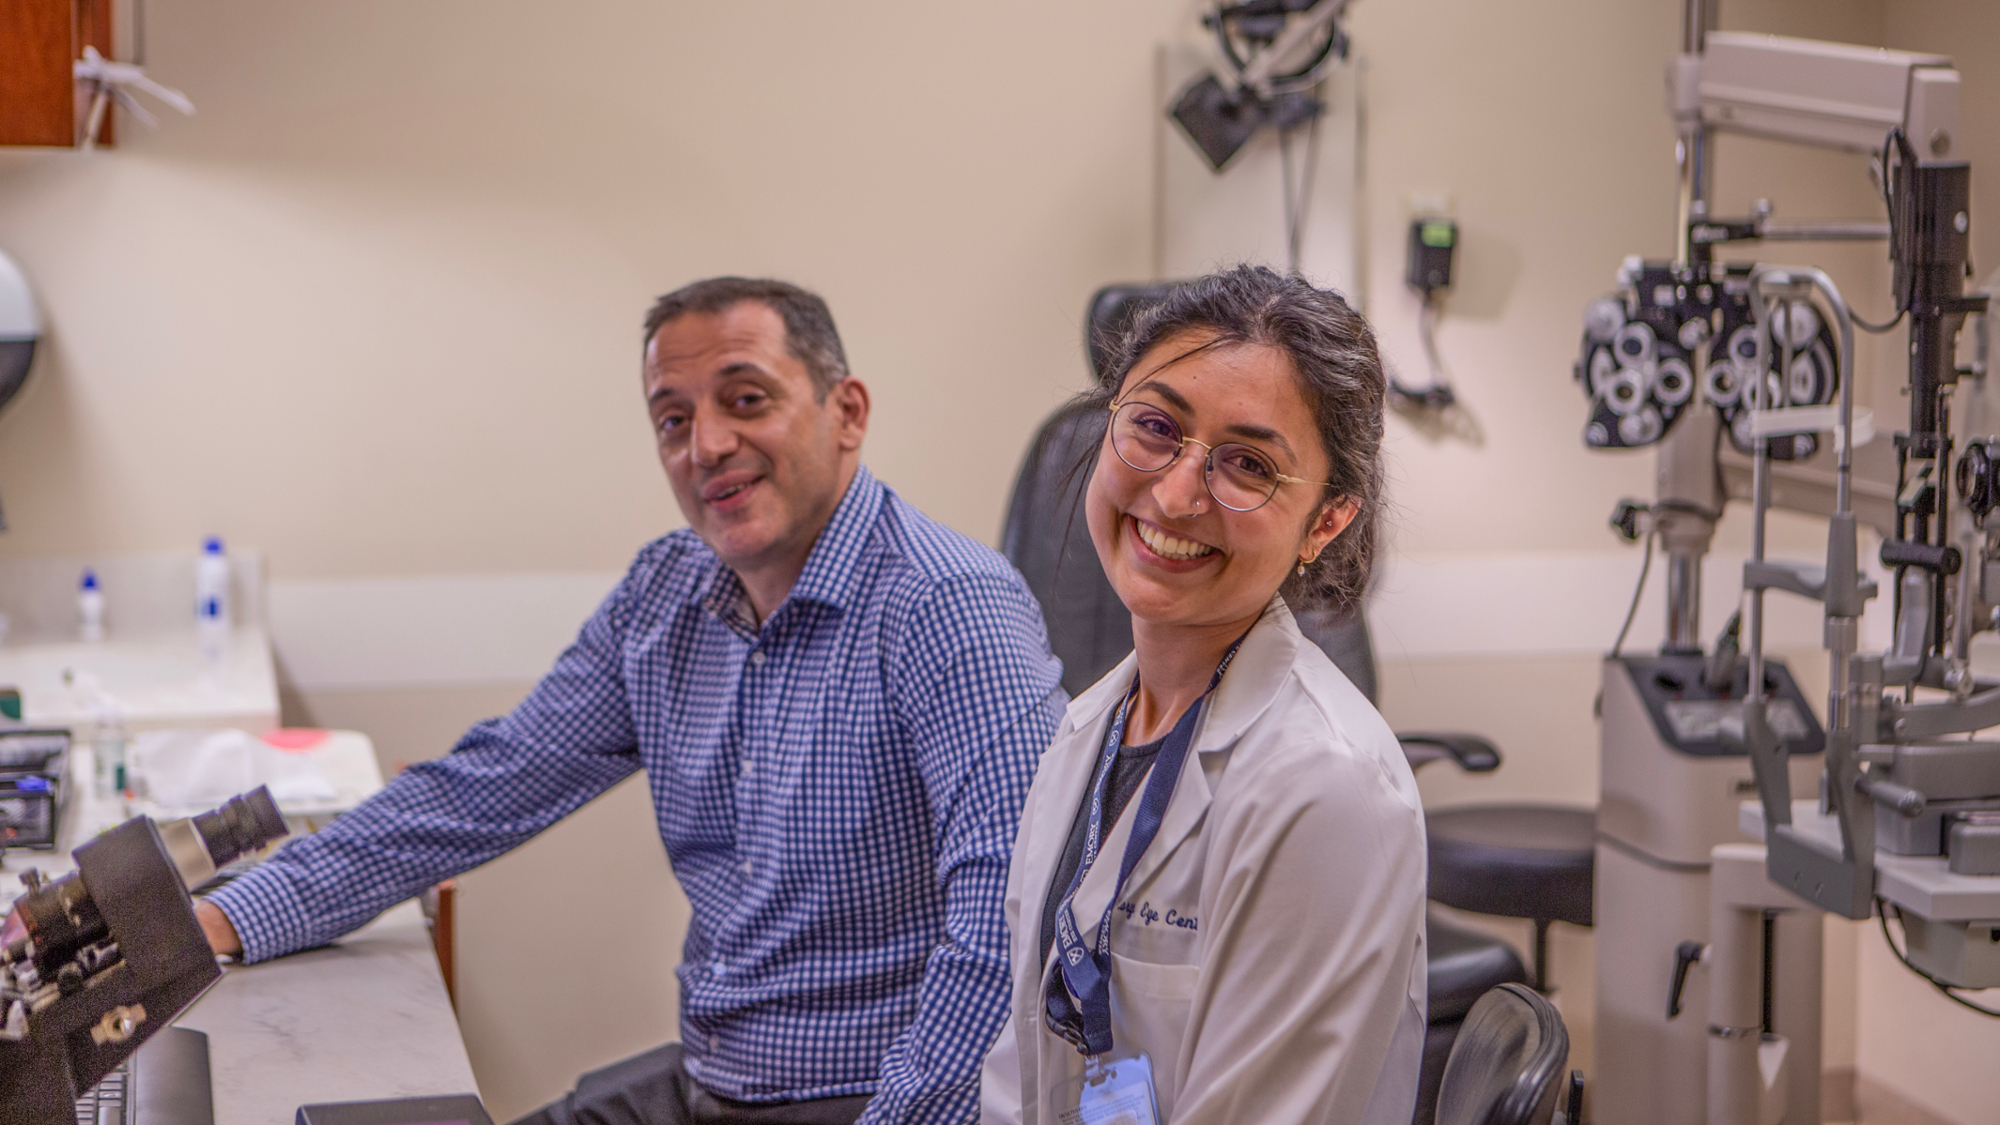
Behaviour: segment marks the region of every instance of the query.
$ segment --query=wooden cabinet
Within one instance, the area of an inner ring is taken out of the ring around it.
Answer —
[[[107,57],[112,57],[111,0],[0,0],[0,145],[75,147],[88,101],[79,97],[71,66],[88,45]],[[111,143],[111,123],[105,122],[98,144]]]

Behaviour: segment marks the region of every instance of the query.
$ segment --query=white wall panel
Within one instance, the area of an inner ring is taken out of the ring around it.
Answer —
[[[269,608],[274,645],[287,683],[311,690],[519,681],[538,679],[618,580],[618,574],[482,575],[399,578],[292,580],[270,585]]]

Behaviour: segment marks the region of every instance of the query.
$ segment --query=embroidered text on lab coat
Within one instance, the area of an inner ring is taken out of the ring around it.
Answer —
[[[1136,917],[1149,927],[1156,922],[1190,931],[1198,931],[1198,918],[1180,913],[1177,908],[1168,908],[1163,916],[1147,900],[1137,904],[1128,901],[1119,905],[1118,909],[1124,913],[1128,920]]]

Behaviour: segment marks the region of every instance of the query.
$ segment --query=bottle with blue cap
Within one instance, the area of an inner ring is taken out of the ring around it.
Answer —
[[[102,641],[105,635],[105,605],[103,592],[93,568],[85,568],[81,576],[78,595],[79,635],[81,640],[88,642]]]
[[[221,537],[211,536],[205,540],[196,568],[196,596],[195,609],[199,641],[204,653],[212,659],[218,657],[228,638],[231,625],[230,589],[231,567]]]

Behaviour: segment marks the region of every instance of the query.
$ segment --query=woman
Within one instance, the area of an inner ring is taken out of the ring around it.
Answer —
[[[1424,831],[1416,787],[1396,740],[1372,706],[1296,627],[1286,601],[1356,609],[1371,566],[1383,477],[1379,456],[1385,379],[1369,327],[1338,295],[1257,267],[1242,267],[1179,287],[1133,325],[1098,396],[1110,421],[1082,505],[1108,579],[1132,614],[1135,653],[1074,701],[1034,780],[1020,823],[1006,897],[1013,975],[1010,1021],[986,1066],[986,1115],[1040,1125],[1074,1122],[1406,1124],[1412,1114],[1424,1026]]]

